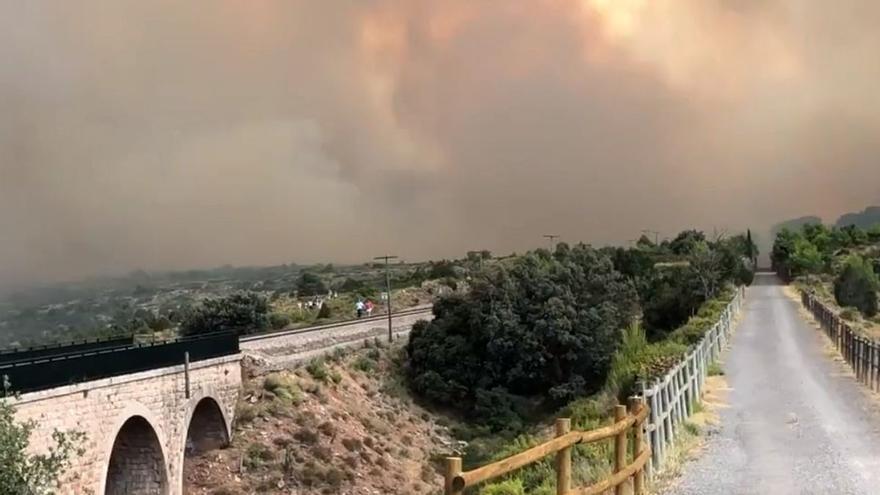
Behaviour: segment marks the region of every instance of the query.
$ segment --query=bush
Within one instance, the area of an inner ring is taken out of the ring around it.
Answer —
[[[878,276],[874,273],[872,265],[858,255],[852,255],[847,260],[843,270],[834,283],[834,292],[838,305],[845,307],[856,307],[865,317],[872,317],[878,313]]]
[[[704,301],[699,290],[699,282],[692,271],[687,267],[670,267],[659,270],[640,291],[640,297],[643,308],[643,319],[648,339],[652,341],[662,340],[669,332],[685,323]]]
[[[367,356],[360,356],[354,361],[353,365],[354,369],[367,373],[374,371],[378,365],[377,361]]]
[[[636,313],[637,299],[632,282],[615,270],[610,258],[585,245],[570,248],[561,242],[555,253],[540,251],[522,256],[508,266],[501,265],[474,282],[470,292],[442,297],[434,305],[435,320],[414,324],[407,348],[406,374],[412,390],[429,401],[473,413],[479,401],[481,410],[498,413],[501,419],[481,418],[501,429],[510,418],[515,396],[535,397],[555,405],[596,390],[603,385],[620,338],[619,329],[629,325]],[[504,399],[499,405],[489,408],[490,399]]]
[[[693,316],[687,323],[670,334],[670,340],[689,346],[697,343],[704,337],[706,333],[719,320],[716,318],[710,318],[699,316]]]
[[[246,451],[243,461],[244,466],[248,468],[257,468],[268,462],[271,462],[275,457],[275,453],[266,445],[259,442],[256,442],[249,445]]]
[[[512,479],[498,483],[494,483],[486,486],[479,491],[480,495],[525,495],[525,490],[522,481],[518,479]]]
[[[53,493],[58,479],[70,466],[73,458],[82,456],[84,452],[81,447],[86,437],[82,432],[63,432],[55,430],[52,435],[53,444],[46,454],[31,455],[28,448],[31,434],[36,425],[32,422],[19,423],[15,421],[13,408],[4,401],[0,399],[0,467],[0,494],[31,494],[36,495]]]
[[[265,390],[269,391],[279,399],[295,404],[301,403],[303,399],[303,395],[301,390],[292,376],[275,373],[267,376],[264,380],[263,386]]]
[[[269,320],[270,326],[274,329],[282,329],[288,326],[291,322],[290,318],[286,314],[274,312],[269,315]]]
[[[238,293],[224,298],[204,300],[198,307],[189,311],[180,326],[181,334],[190,335],[224,331],[233,331],[240,334],[266,329],[269,324],[268,314],[269,310],[267,300],[258,294],[252,293]]]
[[[311,296],[327,294],[328,290],[321,277],[311,272],[305,271],[300,276],[297,282],[297,290],[299,296]]]
[[[317,380],[326,382],[329,376],[329,371],[322,359],[315,359],[310,361],[306,367],[307,372],[315,379]]]
[[[665,342],[652,344],[647,342],[644,331],[636,324],[623,332],[622,344],[614,356],[608,378],[606,388],[610,393],[623,400],[637,392],[636,385],[639,380],[646,380],[660,375],[677,363],[687,350],[686,346],[670,342]]]
[[[329,304],[326,302],[322,304],[317,316],[318,319],[323,319],[330,318],[332,313],[331,314],[331,309]]]

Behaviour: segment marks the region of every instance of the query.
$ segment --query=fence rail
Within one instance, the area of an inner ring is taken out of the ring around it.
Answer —
[[[127,335],[98,339],[85,339],[76,341],[62,342],[41,345],[24,348],[12,348],[0,349],[0,364],[61,354],[71,354],[109,348],[117,347],[131,344],[135,341],[133,335]]]
[[[69,384],[117,376],[153,369],[183,364],[187,352],[191,362],[240,353],[238,336],[231,332],[221,332],[152,342],[124,345],[71,352],[60,350],[56,353],[0,363],[0,398],[13,392],[20,393],[43,390]]]
[[[811,292],[804,290],[801,293],[802,304],[810,311],[831,340],[844,359],[850,366],[854,372],[857,380],[875,391],[880,391],[880,343],[859,334],[834,311],[822,302]]]
[[[745,294],[745,287],[738,289],[735,296],[725,309],[719,320],[690,351],[679,363],[663,376],[649,383],[643,383],[641,393],[650,409],[650,415],[646,428],[652,454],[647,470],[649,478],[663,470],[665,461],[673,445],[674,440],[683,427],[683,423],[694,413],[694,407],[702,397],[709,366],[718,359],[730,338],[733,328],[733,321],[741,310]]]
[[[465,489],[499,477],[536,462],[549,455],[556,453],[557,495],[598,495],[613,488],[617,495],[622,495],[626,481],[633,477],[633,495],[644,494],[644,468],[650,457],[650,446],[643,442],[645,422],[649,414],[649,409],[642,398],[632,398],[628,410],[626,406],[620,405],[615,407],[615,421],[612,425],[589,431],[570,431],[570,419],[562,418],[556,420],[556,438],[508,458],[466,472],[462,472],[462,461],[460,457],[448,457],[445,478],[445,495],[462,495]],[[577,444],[598,442],[614,438],[615,462],[613,475],[587,487],[576,489],[571,489],[571,463],[572,447]],[[629,436],[632,431],[632,461],[627,465]]]

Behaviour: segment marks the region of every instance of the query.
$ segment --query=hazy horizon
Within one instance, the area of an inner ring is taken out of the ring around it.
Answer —
[[[880,202],[878,153],[880,65],[871,62],[880,46],[880,3],[856,0],[849,7],[801,0],[542,0],[529,2],[279,1],[154,2],[97,0],[73,2],[0,2],[0,224],[0,286],[17,286],[131,272],[300,262],[361,263],[388,251],[410,260],[449,258],[478,248],[504,254],[541,246],[543,233],[561,234],[565,241],[625,244],[648,228],[669,237],[686,228],[765,231],[779,221],[811,214],[829,220]]]

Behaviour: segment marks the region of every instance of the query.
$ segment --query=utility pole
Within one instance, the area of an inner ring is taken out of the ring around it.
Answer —
[[[385,264],[386,294],[386,299],[388,322],[388,335],[389,343],[393,343],[392,320],[392,312],[391,291],[389,265],[389,260],[393,259],[397,259],[397,256],[387,255],[375,257],[374,260],[384,260]]]
[[[467,254],[469,257],[472,256],[476,257],[478,261],[479,270],[482,271],[483,267],[483,259],[482,252],[484,251],[468,251]]]
[[[549,239],[551,252],[552,252],[555,246],[555,242],[554,241],[560,237],[559,235],[551,234],[546,234],[542,237]]]

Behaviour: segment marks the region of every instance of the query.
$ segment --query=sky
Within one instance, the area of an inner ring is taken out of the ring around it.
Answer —
[[[880,101],[876,95],[880,82],[880,3],[870,0],[823,2],[804,0],[450,0],[435,2],[415,0],[197,0],[186,2],[166,0],[0,0],[0,279],[5,285],[44,282],[131,271],[298,262],[359,262],[387,252],[412,260],[460,256],[469,250],[522,251],[543,244],[542,234],[559,234],[567,242],[626,243],[646,228],[667,236],[689,227],[732,232],[749,227],[759,230],[786,218],[815,214],[830,218],[880,201]]]

